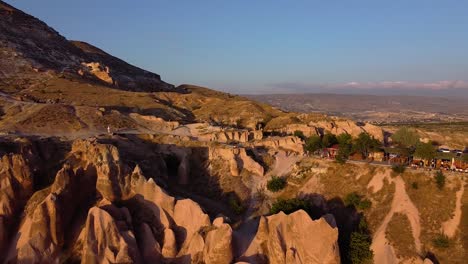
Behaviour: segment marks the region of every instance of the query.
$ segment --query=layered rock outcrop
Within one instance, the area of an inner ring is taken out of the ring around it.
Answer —
[[[266,138],[260,141],[257,141],[252,144],[253,146],[258,147],[260,146],[278,150],[279,149],[287,150],[297,152],[295,153],[303,154],[304,152],[303,142],[300,138],[293,136],[288,136],[286,137],[272,137]]]
[[[379,140],[383,141],[384,137],[382,129],[376,126],[367,123],[361,124],[363,125],[358,125],[354,122],[349,120],[334,120],[330,122],[322,121],[316,122],[316,126],[323,128],[324,130],[332,133],[338,135],[342,133],[346,133],[351,135],[356,138],[360,133],[365,132]]]
[[[231,141],[244,143],[253,140],[260,140],[264,137],[262,131],[258,131],[236,130],[232,130],[230,131],[224,131],[216,132],[211,134],[211,141],[222,142],[222,143],[231,142]]]
[[[357,123],[350,120],[333,120],[326,121],[324,120],[311,122],[307,124],[287,124],[282,128],[277,130],[285,133],[292,134],[296,131],[300,131],[307,137],[314,135],[322,135],[328,132],[337,135],[344,133],[349,134],[354,137],[357,137],[361,132],[367,133],[372,136],[381,141],[383,141],[384,137],[382,129],[369,123],[365,123],[361,125],[355,124]]]

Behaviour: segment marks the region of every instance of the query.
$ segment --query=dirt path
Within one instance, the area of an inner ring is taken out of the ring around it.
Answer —
[[[372,192],[375,193],[381,190],[384,184],[384,180],[386,179],[390,181],[391,181],[390,173],[392,173],[388,170],[383,171],[385,172],[379,172],[373,176],[373,177],[370,182],[369,182],[367,187],[368,189],[372,188]]]
[[[290,173],[293,168],[293,166],[303,157],[300,155],[298,155],[294,153],[289,154],[289,155],[284,151],[280,150],[275,156],[275,162],[273,170],[272,170],[267,174],[270,176],[279,176],[277,177],[285,176]]]
[[[464,192],[465,186],[465,182],[463,179],[462,181],[460,190],[456,192],[456,203],[454,213],[452,218],[443,223],[442,224],[442,229],[443,233],[447,235],[451,239],[455,234],[461,221],[462,211],[462,197]]]
[[[374,235],[371,248],[374,252],[374,263],[399,263],[393,248],[389,243],[385,235],[387,227],[392,218],[395,213],[401,213],[405,214],[410,222],[414,241],[417,252],[421,252],[421,243],[419,238],[421,230],[419,214],[417,209],[410,199],[405,189],[405,184],[400,175],[393,179],[391,178],[388,176],[383,177],[379,176],[380,181],[382,181],[386,178],[391,182],[395,183],[395,191],[390,210],[377,230]],[[372,187],[379,186],[381,185],[377,181],[370,185]]]
[[[253,194],[255,190],[264,189],[268,181],[273,176],[279,177],[288,175],[292,170],[295,164],[304,157],[295,153],[287,154],[285,151],[281,150],[276,153],[275,158],[275,162],[272,170],[266,173],[264,177],[251,177],[251,184],[250,188]],[[250,219],[253,215],[253,213],[257,210],[257,206],[261,201],[259,200],[253,195],[252,200],[251,198],[246,214],[245,212],[246,219]]]

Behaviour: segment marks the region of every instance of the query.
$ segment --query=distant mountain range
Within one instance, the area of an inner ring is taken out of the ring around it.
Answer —
[[[309,94],[276,94],[254,95],[246,95],[246,97],[276,106],[287,111],[310,112],[321,112],[333,115],[349,117],[358,120],[374,122],[414,122],[427,121],[431,122],[456,121],[468,121],[468,100],[465,98],[447,97],[403,95],[380,95],[358,94],[307,93]]]
[[[468,99],[468,82],[464,81],[439,81],[437,82],[366,82],[362,83],[358,82],[354,82],[338,84],[307,84],[290,82],[278,83],[273,83],[268,85],[271,89],[268,91],[264,91],[256,94],[302,94],[315,93],[340,94],[381,95],[421,96],[461,98],[462,97]]]

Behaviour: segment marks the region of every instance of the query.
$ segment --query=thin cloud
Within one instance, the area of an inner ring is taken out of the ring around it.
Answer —
[[[275,90],[283,90],[301,92],[319,90],[350,89],[362,89],[366,90],[371,89],[398,89],[405,90],[426,89],[433,90],[456,89],[468,89],[468,81],[454,80],[456,81],[444,80],[446,81],[430,82],[417,82],[395,81],[371,82],[354,82],[327,84],[313,84],[289,82],[274,83],[267,85]]]

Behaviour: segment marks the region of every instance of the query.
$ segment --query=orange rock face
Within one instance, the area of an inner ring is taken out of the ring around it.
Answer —
[[[324,218],[314,221],[308,216],[306,212],[300,210],[287,216],[282,212],[275,215],[260,218],[260,222],[255,236],[239,259],[247,262],[274,263],[340,263],[339,250],[337,242],[338,236],[338,228],[330,226]]]
[[[21,218],[21,223],[17,230],[3,237],[2,261],[29,263],[54,263],[66,260],[88,263],[189,263],[226,264],[244,260],[249,261],[254,260],[252,256],[262,256],[257,263],[320,263],[338,263],[337,230],[322,219],[313,222],[308,215],[301,211],[289,215],[281,214],[261,218],[259,227],[251,235],[240,230],[234,230],[221,216],[211,221],[210,217],[199,204],[190,199],[177,199],[167,193],[151,178],[147,179],[138,165],[131,169],[121,157],[117,147],[92,140],[77,140],[72,144],[61,169],[57,173],[53,182],[48,188],[42,189],[33,194],[33,178],[28,166],[22,155],[4,155],[1,160],[2,203],[0,219],[2,224],[16,217]],[[235,238],[249,237],[255,235],[244,254],[237,254]],[[9,196],[28,199],[25,213],[21,213]],[[307,235],[310,231],[314,233],[317,241],[311,241]],[[1,230],[7,230],[7,226],[3,225]]]

